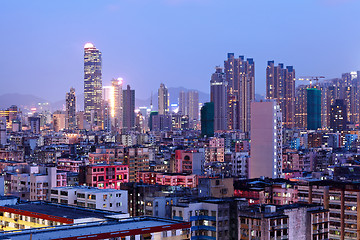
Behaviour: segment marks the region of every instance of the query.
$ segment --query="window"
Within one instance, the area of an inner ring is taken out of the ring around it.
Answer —
[[[96,181],[97,179],[97,177],[95,176],[93,176],[93,181]]]

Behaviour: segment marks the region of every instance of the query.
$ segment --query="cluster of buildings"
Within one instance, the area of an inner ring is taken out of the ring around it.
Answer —
[[[360,179],[359,105],[357,101],[359,94],[360,72],[345,74],[341,78],[295,87],[295,68],[269,61],[266,71],[267,90],[265,99],[255,102],[255,64],[253,59],[229,54],[222,67],[217,67],[210,80],[210,102],[200,103],[198,91],[180,92],[176,109],[171,106],[169,92],[163,83],[158,90],[158,109],[143,107],[135,110],[135,92],[128,84],[124,90],[122,78],[113,79],[110,86],[102,86],[102,53],[90,42],[84,49],[84,111],[76,110],[76,96],[73,88],[66,94],[65,111],[23,113],[16,105],[0,112],[0,221],[2,229],[0,239],[50,239],[57,235],[59,239],[227,239],[342,239],[359,239]]]

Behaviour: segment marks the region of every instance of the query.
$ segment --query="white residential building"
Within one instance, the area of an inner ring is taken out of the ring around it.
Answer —
[[[104,189],[76,186],[78,187],[60,187],[52,188],[51,191],[50,201],[56,203],[66,204],[70,205],[74,205],[96,209],[126,213],[128,212],[128,194],[126,190]]]

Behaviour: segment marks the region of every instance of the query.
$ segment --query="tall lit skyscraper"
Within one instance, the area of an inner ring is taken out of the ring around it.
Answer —
[[[127,87],[124,91],[123,89],[123,130],[126,132],[133,130],[135,126],[135,90],[131,90],[130,87],[130,85],[127,85]]]
[[[76,126],[76,102],[75,89],[71,87],[70,92],[66,93],[66,111],[65,128],[68,129],[74,129]]]
[[[187,111],[189,118],[190,128],[195,128],[197,124],[199,117],[199,95],[197,91],[189,91],[187,94]]]
[[[215,103],[214,104],[214,129],[215,131],[220,130],[227,130],[227,83],[225,79],[225,74],[223,73],[223,69],[220,67],[216,67],[216,71],[212,74],[210,84],[211,102]]]
[[[158,90],[158,109],[159,115],[164,115],[169,113],[169,95],[168,90],[162,82],[160,85],[160,87]]]
[[[276,66],[274,65],[274,61],[268,61],[266,72],[266,87],[267,85],[266,94],[266,99],[276,99],[280,106],[283,118],[283,123],[285,128],[293,128],[295,119],[294,120],[295,112],[295,71],[292,66],[287,66],[284,70],[284,65],[281,63]]]
[[[94,126],[102,126],[101,116],[102,118],[102,108],[101,110],[102,99],[102,53],[91,43],[87,43],[84,47],[84,108],[85,118],[87,122]]]
[[[178,105],[179,103],[179,109],[178,113],[183,114],[181,115],[186,115],[186,93],[184,91],[180,91],[179,94],[179,100]]]
[[[122,96],[123,98],[123,93],[122,86],[123,80],[122,78],[112,79],[112,97],[110,101],[111,112],[111,116],[113,120],[113,124],[115,128],[118,132],[122,127],[123,125],[123,101]]]
[[[228,82],[227,97],[227,124],[229,130],[233,130],[237,129],[243,132],[250,132],[250,104],[255,98],[255,66],[254,62],[252,58],[244,59],[244,56],[239,56],[239,58],[235,58],[233,53],[228,53],[228,59],[224,62],[226,81]]]
[[[275,100],[268,100],[265,102],[251,102],[251,145],[250,173],[250,178],[257,178],[263,176],[271,178],[278,178],[282,177],[282,115],[279,106]]]

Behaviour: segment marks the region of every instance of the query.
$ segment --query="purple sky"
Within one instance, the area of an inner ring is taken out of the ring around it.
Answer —
[[[0,66],[1,94],[14,92],[33,94],[52,101],[61,100],[72,85],[78,93],[83,92],[83,45],[87,42],[92,42],[103,52],[103,84],[108,85],[112,77],[121,77],[136,90],[136,98],[146,98],[163,82],[169,87],[182,86],[208,92],[210,76],[214,71],[214,65],[222,65],[228,52],[254,58],[256,69],[256,93],[264,94],[265,88],[265,68],[268,60],[295,66],[297,76],[323,75],[329,78],[341,76],[341,73],[360,69],[360,1],[354,0],[218,0],[79,0],[64,0],[22,1],[2,1],[0,8],[0,41],[1,51]]]

